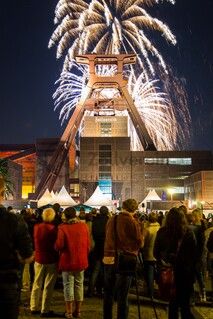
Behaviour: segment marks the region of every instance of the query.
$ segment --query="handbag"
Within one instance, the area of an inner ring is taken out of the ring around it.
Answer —
[[[134,255],[128,254],[123,252],[119,252],[116,259],[115,257],[115,260],[116,272],[120,274],[124,274],[129,276],[135,274],[137,265],[137,257]]]
[[[160,266],[160,268],[158,274],[157,285],[158,283],[159,293],[162,300],[168,301],[174,298],[175,298],[176,293],[175,276],[174,268],[172,264],[164,264]],[[181,240],[179,240],[177,249],[175,254],[175,258],[176,260],[182,241],[183,237]]]
[[[136,271],[137,265],[137,256],[134,255],[117,249],[117,225],[117,216],[116,214],[114,222],[115,240],[115,267],[116,273],[128,276],[134,275]]]
[[[174,270],[172,265],[168,266],[166,266],[161,268],[159,272],[158,281],[158,286],[161,299],[168,301],[174,298],[175,296],[176,291],[175,286],[175,281]]]

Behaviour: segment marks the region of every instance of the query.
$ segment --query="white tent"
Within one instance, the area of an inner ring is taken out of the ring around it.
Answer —
[[[143,201],[143,202],[148,201],[152,201],[157,200],[157,201],[161,200],[161,199],[155,190],[156,189],[151,189],[153,190],[150,190],[148,194]]]
[[[94,192],[91,196],[84,204],[85,205],[97,207],[104,206],[112,206],[112,200],[109,199],[101,190],[99,186],[97,186]]]
[[[39,200],[38,199],[37,207],[41,207],[45,205],[49,204],[53,201],[53,197],[51,193],[50,193],[48,189],[46,189],[46,190]]]
[[[56,202],[60,204],[60,206],[64,207],[73,206],[77,204],[69,194],[64,186],[63,185],[57,196],[55,196],[54,201],[55,204]],[[53,204],[53,201],[52,202]]]
[[[144,199],[139,205],[139,209],[142,205],[142,203],[145,204],[146,207],[146,203],[150,201],[160,201],[162,200],[154,189],[151,189],[147,195]]]
[[[53,190],[52,190],[50,194],[51,194],[52,198],[56,197],[55,196],[55,194]]]

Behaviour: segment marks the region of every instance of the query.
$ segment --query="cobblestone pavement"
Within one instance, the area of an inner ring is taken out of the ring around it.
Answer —
[[[195,309],[195,313],[196,319],[212,319],[213,317],[213,305],[209,303],[205,306],[196,306]]]
[[[85,298],[82,307],[82,312],[81,319],[103,319],[102,303],[102,299],[93,297],[95,298]],[[56,289],[54,292],[53,304],[52,305],[52,310],[54,311],[59,315],[54,318],[62,318],[64,311],[64,304],[63,293],[62,289]],[[141,319],[152,319],[156,318],[153,307],[147,298],[140,298],[140,305]],[[39,318],[39,315],[32,316],[30,313],[29,304],[29,293],[22,293],[22,304],[20,308],[20,315],[18,319]],[[213,309],[210,304],[205,307],[201,305],[198,307],[193,307],[193,312],[196,318],[197,319],[213,319]],[[134,294],[130,294],[129,298],[130,302],[129,319],[139,319],[138,311],[137,302],[136,298]],[[167,305],[162,302],[155,302],[158,319],[167,319]],[[116,315],[113,317],[116,318]],[[113,310],[116,311],[116,309]]]

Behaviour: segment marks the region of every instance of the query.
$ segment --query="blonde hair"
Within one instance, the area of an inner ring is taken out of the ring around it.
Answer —
[[[55,212],[53,208],[47,208],[43,210],[42,214],[42,218],[44,222],[52,222],[54,220],[55,216]]]

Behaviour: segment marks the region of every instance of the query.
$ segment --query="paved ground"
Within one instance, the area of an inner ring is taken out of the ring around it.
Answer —
[[[85,298],[82,307],[82,319],[103,319],[102,304],[102,299],[93,297],[95,298]],[[213,309],[211,303],[202,304],[193,307],[193,312],[196,318],[197,319],[213,319]],[[141,319],[152,319],[156,318],[153,307],[150,303],[148,299],[141,297],[140,300],[140,305]],[[64,311],[64,307],[63,294],[62,289],[56,289],[54,292],[54,297],[52,309],[59,314],[57,318],[61,318]],[[30,313],[29,306],[29,293],[22,293],[22,304],[19,319],[39,318],[39,315],[33,317]],[[130,308],[129,319],[139,319],[138,310],[135,294],[130,294]],[[158,319],[167,319],[167,305],[162,302],[157,302],[155,303]]]

